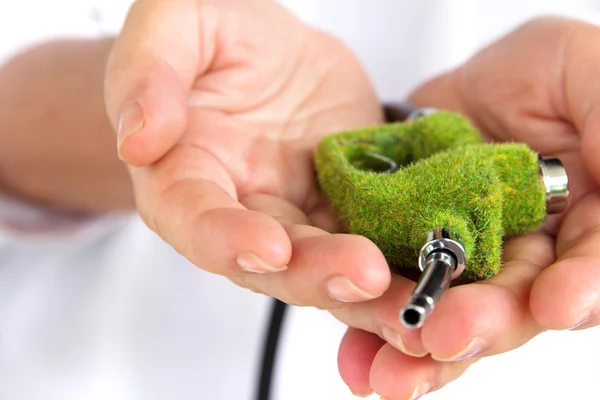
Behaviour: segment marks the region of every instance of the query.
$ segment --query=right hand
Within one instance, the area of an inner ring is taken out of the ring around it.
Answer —
[[[585,329],[600,325],[600,259],[597,249],[600,239],[600,144],[598,137],[600,125],[600,27],[579,20],[547,17],[530,20],[478,52],[462,65],[423,84],[411,96],[411,102],[420,106],[457,111],[470,118],[489,142],[523,142],[544,156],[558,157],[564,164],[569,176],[570,199],[568,207],[562,214],[550,217],[543,229],[533,233],[512,237],[504,242],[502,271],[492,278],[471,284],[456,286],[446,292],[416,338],[413,332],[400,332],[399,342],[411,352],[430,353],[430,357],[414,358],[397,351],[374,335],[350,329],[343,342],[340,352],[340,371],[345,380],[355,391],[366,392],[373,389],[389,400],[408,398],[414,388],[435,390],[459,376],[477,359],[507,352],[519,347],[546,330]],[[395,279],[386,295],[365,305],[354,305],[351,317],[364,322],[357,311],[361,306],[372,321],[374,314],[389,315],[395,304],[405,298]],[[337,314],[346,312],[341,309],[332,311]]]
[[[338,41],[303,24],[273,0],[141,0],[134,3],[108,63],[106,86],[106,105],[111,122],[117,130],[120,156],[130,167],[138,210],[146,224],[192,263],[209,272],[225,276],[240,286],[281,299],[286,303],[330,309],[379,297],[390,284],[390,270],[380,250],[368,239],[354,235],[334,234],[335,220],[315,182],[312,155],[324,134],[382,122],[381,108],[368,79],[355,57]]]

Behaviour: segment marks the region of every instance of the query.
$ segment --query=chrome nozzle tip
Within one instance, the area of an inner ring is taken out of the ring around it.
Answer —
[[[423,307],[416,305],[406,305],[401,311],[400,316],[401,323],[407,328],[410,329],[417,329],[422,327],[425,321],[427,314],[427,310]]]

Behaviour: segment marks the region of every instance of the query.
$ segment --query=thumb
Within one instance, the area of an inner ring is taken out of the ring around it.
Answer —
[[[198,74],[207,69],[213,54],[216,32],[215,11],[192,0],[141,0],[133,4],[126,19],[121,33],[115,43],[107,65],[105,88],[105,99],[108,116],[117,134],[117,139],[120,157],[128,164],[138,166],[151,164],[163,156],[185,132],[187,121],[187,96]]]

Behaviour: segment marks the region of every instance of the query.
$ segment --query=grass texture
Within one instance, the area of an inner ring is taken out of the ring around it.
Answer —
[[[462,277],[471,280],[481,280],[491,277],[500,271],[503,238],[537,229],[546,217],[545,188],[539,174],[538,155],[524,144],[510,143],[483,143],[479,133],[467,120],[458,114],[440,111],[409,122],[393,123],[334,134],[325,137],[316,151],[315,160],[318,181],[322,191],[330,200],[347,232],[367,237],[381,249],[392,268],[418,268],[418,252],[425,242],[427,233],[435,228],[445,228],[458,233],[466,252],[466,267]],[[400,167],[395,173],[381,173],[390,166],[368,153],[382,155],[395,161]]]

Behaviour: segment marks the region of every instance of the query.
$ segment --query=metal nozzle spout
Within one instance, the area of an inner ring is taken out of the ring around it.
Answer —
[[[452,280],[463,272],[465,265],[465,252],[463,247],[460,243],[456,234],[443,229],[436,229],[428,234],[428,240],[422,248],[420,254],[419,263],[422,273],[412,294],[407,304],[400,312],[400,319],[403,325],[410,329],[420,328],[434,308],[441,295],[448,289]]]
[[[426,263],[425,268],[408,303],[401,311],[401,321],[405,327],[413,329],[420,328],[428,316],[433,310],[437,302],[441,296],[448,288],[452,280],[452,276],[456,267],[456,259],[451,252],[443,250],[439,250],[430,254]]]

